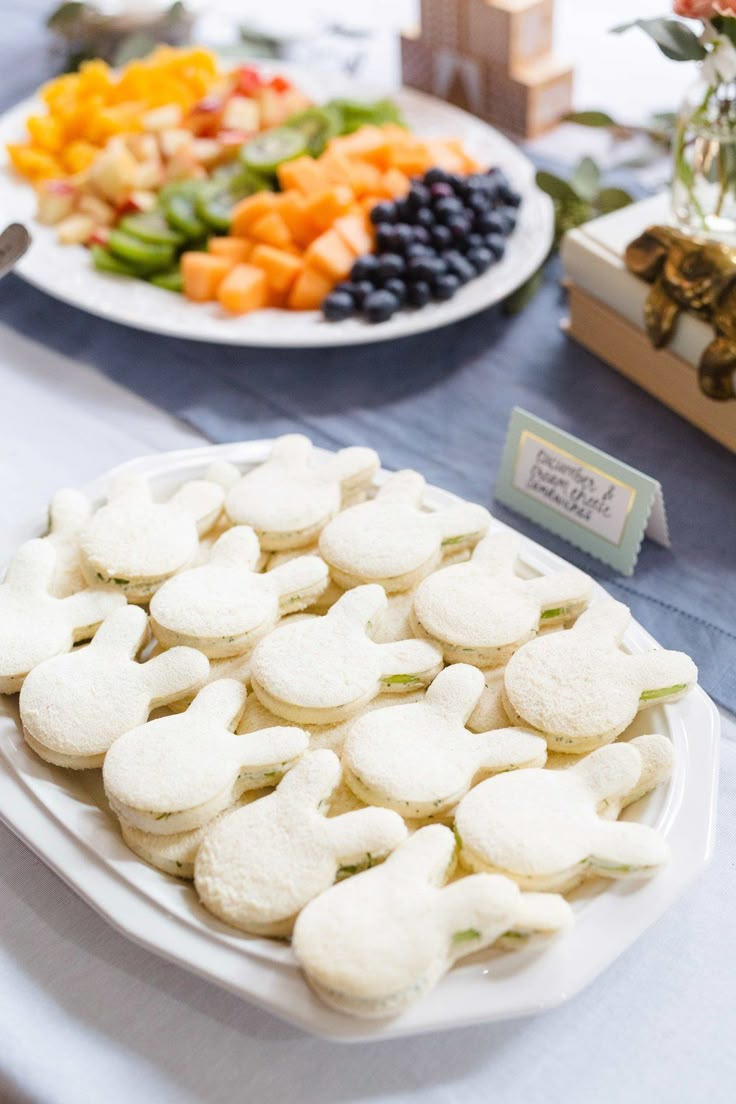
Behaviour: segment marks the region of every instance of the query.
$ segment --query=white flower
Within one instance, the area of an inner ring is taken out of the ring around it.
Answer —
[[[702,71],[704,78],[709,85],[715,85],[721,82],[730,82],[736,80],[736,48],[727,36],[716,36],[710,40],[714,44],[702,64]]]

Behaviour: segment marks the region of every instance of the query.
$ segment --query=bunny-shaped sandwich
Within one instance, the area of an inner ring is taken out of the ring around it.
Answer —
[[[20,711],[25,737],[30,746],[44,759],[55,764],[76,769],[100,767],[112,743],[128,730],[144,724],[152,710],[197,689],[206,679],[209,665],[205,656],[192,648],[176,648],[145,663],[134,660],[147,634],[147,619],[143,610],[134,606],[124,606],[105,619],[90,645],[73,652],[46,660],[29,673],[21,690]]]
[[[544,734],[550,749],[576,754],[592,750],[612,741],[626,729],[640,710],[650,705],[676,700],[690,690],[697,680],[697,667],[685,653],[659,649],[643,654],[625,654],[619,645],[630,620],[630,613],[626,606],[611,599],[604,599],[591,606],[571,629],[536,638],[519,649],[509,661],[504,674],[504,707],[512,722],[536,728]]]
[[[472,869],[502,873],[514,879],[522,888],[566,892],[585,878],[598,875],[615,878],[650,875],[668,859],[668,846],[665,839],[649,825],[615,821],[622,808],[669,777],[672,763],[672,744],[662,736],[650,735],[600,748],[570,767],[553,770],[532,769],[487,779],[464,797],[456,810],[455,823],[461,843],[461,859]]]
[[[326,565],[317,556],[301,556],[266,574],[255,572],[260,552],[257,536],[251,527],[239,526],[227,531],[217,540],[205,565],[187,569],[164,583],[151,600],[151,621],[154,634],[162,645],[188,644],[198,648],[209,657],[216,658],[239,654],[249,649],[274,626],[282,615],[305,608],[326,588],[329,578]]]
[[[479,667],[490,667],[505,664],[518,647],[535,636],[540,626],[574,618],[586,607],[593,585],[589,577],[574,568],[531,579],[523,579],[515,571],[521,538],[509,531],[497,531],[488,535],[477,545],[469,562],[446,567],[429,576],[418,587],[414,601],[415,628],[441,646],[446,662],[467,662]]]
[[[438,824],[419,829],[381,865],[333,886],[307,905],[296,920],[292,947],[312,987],[325,1002],[338,1009],[361,1017],[379,1017],[397,1014],[435,985],[457,959],[488,946],[508,932],[527,934],[537,931],[554,932],[571,924],[572,912],[564,899],[550,894],[524,894],[506,877],[480,874],[444,885],[454,860],[455,840],[452,831]]]
[[[279,627],[255,646],[251,667],[252,687],[262,703],[275,714],[298,723],[332,724],[352,716],[381,692],[387,690],[408,692],[428,684],[441,667],[441,655],[431,644],[414,639],[379,645],[368,636],[370,623],[386,606],[386,596],[380,585],[358,587],[340,598],[325,616]]]
[[[379,458],[372,449],[357,447],[343,449],[330,458],[319,459],[309,438],[296,434],[281,437],[275,441],[268,460],[243,476],[227,491],[226,512],[234,523],[250,525],[257,532],[262,548],[272,550],[305,547],[314,541],[324,526],[340,509],[346,496],[362,488],[367,488],[379,466]]]
[[[34,539],[23,544],[9,565],[4,582],[0,587],[0,693],[11,694],[19,691],[28,673],[44,660],[71,650],[75,642],[90,638],[102,620],[125,602],[125,598],[100,587],[93,587],[64,598],[53,596],[53,585],[57,559],[54,547],[47,539]]]
[[[184,713],[153,720],[124,734],[112,745],[103,765],[103,781],[110,805],[119,817],[144,830],[162,835],[200,827],[237,800],[244,791],[273,784],[308,748],[308,736],[294,727],[275,727],[245,736],[233,735],[244,708],[247,692],[239,681],[224,679],[205,686]]]
[[[85,589],[87,585],[81,569],[80,543],[81,535],[92,514],[92,507],[88,498],[82,492],[69,488],[59,490],[54,494],[49,509],[49,532],[44,539],[53,545],[56,553],[56,563],[51,592],[58,597],[65,597]]]
[[[389,592],[411,589],[440,563],[444,549],[473,546],[486,532],[490,518],[488,511],[480,505],[463,502],[431,512],[421,509],[421,501],[425,486],[425,479],[416,471],[404,470],[388,478],[373,500],[353,506],[339,514],[323,529],[319,541],[320,556],[328,563],[332,577],[340,586],[347,588],[366,583],[379,583]]]
[[[81,540],[82,569],[89,582],[112,584],[132,602],[145,603],[164,581],[194,560],[198,551],[198,540],[216,521],[224,501],[224,490],[217,482],[206,480],[195,480],[184,483],[175,494],[163,503],[154,502],[148,480],[130,475],[119,480],[113,488],[106,504],[97,511],[84,531]]]
[[[328,804],[342,777],[339,760],[331,750],[320,750],[306,754],[281,782],[274,793],[241,809],[233,810],[207,830],[195,860],[195,886],[204,906],[227,923],[249,932],[280,936],[290,934],[296,914],[312,899],[333,884],[336,878],[383,858],[407,838],[407,829],[399,815],[384,809],[366,808],[332,817],[324,815]]]
[[[547,746],[541,736],[511,728],[473,734],[464,726],[484,691],[484,677],[476,667],[458,664],[444,669],[435,679],[420,702],[374,711],[359,718],[350,728],[343,752],[343,764],[349,786],[364,801],[394,809],[405,817],[422,818],[438,815],[457,804],[479,776],[530,766],[544,766]]]

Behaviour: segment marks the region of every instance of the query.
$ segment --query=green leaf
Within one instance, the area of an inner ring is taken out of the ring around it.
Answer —
[[[148,56],[156,46],[156,40],[145,34],[137,31],[125,37],[116,48],[112,62],[116,66],[121,66],[131,61]]]
[[[562,117],[564,121],[587,127],[605,127],[616,126],[615,120],[605,112],[598,110],[583,110],[585,111],[572,112]]]
[[[592,201],[597,193],[600,186],[600,170],[591,157],[584,157],[575,168],[571,181],[572,188],[581,198]]]
[[[58,33],[63,33],[73,30],[78,19],[87,13],[88,5],[78,0],[68,0],[62,3],[49,14],[46,21],[46,27]]]
[[[718,32],[726,37],[736,46],[736,18],[721,15],[717,15],[710,20],[714,27]]]
[[[575,201],[579,198],[569,183],[557,176],[543,170],[539,170],[536,175],[536,183],[539,188],[554,199],[563,202],[568,202]]]
[[[595,205],[601,214],[606,214],[627,206],[633,202],[633,197],[625,189],[614,187],[608,187],[600,190],[595,200]]]
[[[678,20],[666,18],[654,18],[650,19],[638,19],[626,24],[611,28],[612,33],[621,33],[633,27],[638,27],[651,37],[664,55],[672,60],[679,61],[702,60],[707,52],[697,36],[690,27]]]
[[[513,315],[522,311],[535,296],[542,286],[544,277],[544,270],[541,266],[531,277],[504,300],[502,306],[504,314]]]

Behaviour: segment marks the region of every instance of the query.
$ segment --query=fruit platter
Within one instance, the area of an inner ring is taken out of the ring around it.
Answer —
[[[139,328],[207,341],[272,346],[340,345],[387,339],[444,325],[497,303],[521,284],[545,258],[552,237],[550,202],[535,188],[531,165],[515,147],[485,123],[431,97],[404,90],[389,98],[325,95],[289,73],[248,65],[225,69],[206,49],[161,47],[148,58],[111,71],[102,61],[85,62],[78,73],[59,77],[0,119],[0,200],[6,216],[27,224],[34,243],[16,271],[40,289],[93,313]]]

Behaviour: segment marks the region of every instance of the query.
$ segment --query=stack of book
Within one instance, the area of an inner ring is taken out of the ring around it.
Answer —
[[[674,334],[666,349],[654,349],[644,329],[644,304],[652,286],[627,271],[623,259],[626,246],[650,225],[670,223],[669,198],[664,194],[637,203],[591,222],[567,234],[563,240],[561,254],[569,299],[569,319],[565,324],[569,335],[610,365],[732,451],[736,451],[736,401],[717,402],[703,394],[698,385],[697,368],[701,355],[714,336],[712,327],[692,313],[683,313],[678,320]]]
[[[572,68],[556,59],[551,52],[554,0],[421,0],[421,28],[402,34],[401,47],[403,82],[477,114],[499,128],[523,137],[534,137],[554,125],[572,106]]]

